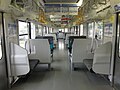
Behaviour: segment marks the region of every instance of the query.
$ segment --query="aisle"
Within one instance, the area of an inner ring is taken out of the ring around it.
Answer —
[[[60,39],[58,48],[55,50],[54,55],[54,61],[52,65],[53,70],[51,71],[47,71],[45,67],[42,71],[41,66],[40,64],[27,80],[22,80],[24,81],[19,82],[15,85],[14,85],[12,89],[9,90],[114,90],[108,83],[108,82],[103,79],[103,78],[98,75],[91,73],[86,69],[82,70],[83,69],[76,71],[71,71],[69,67],[69,62],[68,58],[67,51],[64,47],[64,42],[61,40]]]

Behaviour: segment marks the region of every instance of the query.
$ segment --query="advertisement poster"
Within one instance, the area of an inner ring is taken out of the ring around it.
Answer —
[[[17,35],[17,25],[13,23],[9,23],[8,26],[8,35],[11,36]]]
[[[107,23],[106,25],[105,23],[104,34],[105,36],[109,36],[112,37],[113,30],[113,26],[112,23]]]

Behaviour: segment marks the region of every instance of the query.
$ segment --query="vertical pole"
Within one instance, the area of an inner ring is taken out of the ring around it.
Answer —
[[[104,20],[103,22],[103,29],[102,40],[102,45],[104,42],[104,37],[105,25]]]
[[[79,25],[79,35],[80,37],[81,29],[81,25]]]
[[[92,38],[96,37],[95,36],[96,31],[95,28],[96,30],[95,25],[95,20],[93,23],[93,37]]]

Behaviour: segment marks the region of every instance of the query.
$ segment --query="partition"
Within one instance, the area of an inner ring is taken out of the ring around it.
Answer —
[[[28,52],[23,48],[17,45],[17,44],[12,43],[10,44],[11,48],[11,66],[12,76],[19,76],[27,74],[30,70],[29,61],[28,56]]]

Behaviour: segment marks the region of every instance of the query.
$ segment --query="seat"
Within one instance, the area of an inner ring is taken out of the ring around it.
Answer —
[[[72,47],[73,45],[74,39],[86,39],[86,36],[69,36],[69,40],[68,47],[70,55],[72,51]]]
[[[48,64],[49,69],[52,61],[50,48],[49,44],[48,39],[29,39],[31,40],[27,42],[26,45],[28,47],[29,44],[29,48],[27,49],[31,49],[29,50],[30,52],[29,58],[32,59],[36,59],[40,60],[40,63],[44,64]]]
[[[95,73],[109,75],[110,67],[110,61],[111,55],[112,43],[111,42],[107,42],[107,43],[101,45],[97,48],[96,48],[93,59],[85,59],[84,62],[87,67],[90,71],[91,68]]]
[[[46,39],[50,42],[49,43],[51,51],[52,56],[53,55],[54,47],[55,49],[54,45],[53,36],[36,36],[35,40],[36,39]]]
[[[54,42],[55,47],[57,43],[57,39],[56,34],[47,34],[44,36],[52,36],[54,41]]]
[[[83,63],[83,60],[87,58],[90,59],[94,58],[93,57],[93,55],[90,51],[92,39],[84,39],[80,38],[82,39],[74,39],[73,45],[72,49],[73,47],[72,52],[72,57],[71,61],[72,65],[72,68],[74,68],[74,64],[79,63]]]
[[[104,44],[97,48],[94,55],[92,68],[94,72],[102,74],[109,74],[110,66],[110,60],[111,56],[112,44],[111,42],[108,42]]]
[[[28,57],[28,53],[27,50],[26,50],[18,45],[13,43],[10,43],[11,48],[10,53],[11,51],[10,59],[11,57],[11,67],[12,71],[11,69],[12,73],[12,76],[16,76],[25,75],[30,71],[29,61]]]
[[[65,42],[67,46],[69,43],[69,36],[74,36],[74,34],[69,33],[67,34],[66,35]]]

